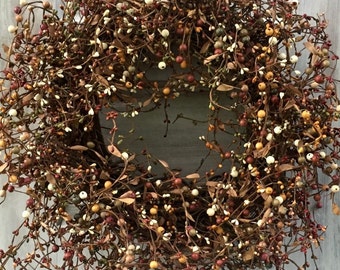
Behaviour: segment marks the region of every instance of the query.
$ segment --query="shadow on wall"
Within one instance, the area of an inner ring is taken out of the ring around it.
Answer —
[[[170,168],[179,172],[183,175],[198,172],[202,176],[211,169],[217,170],[216,166],[220,163],[221,159],[219,154],[206,148],[203,138],[212,138],[212,133],[208,131],[208,122],[214,120],[209,109],[209,93],[205,91],[194,93],[184,93],[174,100],[169,100],[166,107],[162,104],[149,112],[140,112],[134,117],[125,117],[121,115],[117,118],[117,123],[118,129],[114,141],[122,151],[136,153],[137,158],[144,158],[146,167],[150,165],[153,167],[153,172],[160,173],[162,169],[160,164],[154,161],[159,159],[167,162]],[[225,149],[231,150],[228,146],[232,140],[232,135],[226,135],[226,132],[218,131],[215,140]],[[221,112],[220,116],[226,122],[234,117],[231,112]],[[104,131],[104,138],[108,143],[111,136],[106,128]],[[118,110],[124,110],[123,105],[115,104],[114,108]],[[101,122],[105,128],[106,124],[103,116]],[[224,171],[229,170],[225,166]],[[150,155],[141,155],[145,153]]]

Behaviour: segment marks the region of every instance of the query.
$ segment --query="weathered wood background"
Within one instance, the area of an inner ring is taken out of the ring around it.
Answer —
[[[328,229],[325,236],[325,240],[322,244],[322,251],[317,251],[319,270],[336,270],[340,269],[340,216],[334,216],[331,212],[331,207],[329,198],[323,198],[324,209],[316,212],[316,217],[319,222],[328,226]],[[333,50],[340,55],[340,18],[339,14],[340,10],[340,0],[300,0],[300,13],[305,13],[311,15],[315,15],[325,13],[326,17],[329,22],[328,32],[333,43]],[[12,231],[19,223],[22,218],[21,214],[24,208],[26,198],[18,196],[20,194],[11,194],[0,207],[1,218],[0,223],[0,248],[6,248],[11,240]],[[18,4],[19,0],[0,0],[0,43],[9,43],[10,35],[7,31],[7,26],[13,23],[13,7]],[[340,67],[336,72],[336,78],[340,78]],[[297,269],[293,265],[287,268],[290,270]],[[59,0],[53,0],[55,6]],[[315,269],[314,264],[308,269]],[[0,187],[1,183],[5,179],[0,179]],[[337,200],[340,202],[340,195]],[[183,122],[184,126],[188,122]],[[175,144],[174,148],[179,147]],[[181,163],[186,159],[184,158]]]

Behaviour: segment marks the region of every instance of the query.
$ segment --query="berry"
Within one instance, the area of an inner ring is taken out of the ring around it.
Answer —
[[[158,262],[153,260],[153,262],[152,260],[149,264],[149,267],[152,269],[157,269],[158,267]]]

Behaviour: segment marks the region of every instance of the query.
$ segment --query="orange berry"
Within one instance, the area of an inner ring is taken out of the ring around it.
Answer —
[[[18,179],[18,177],[16,175],[12,174],[11,176],[10,174],[9,181],[12,183],[16,183]]]
[[[133,84],[132,83],[128,81],[128,82],[125,83],[126,88],[132,88],[133,86]]]
[[[142,79],[144,76],[143,72],[139,72],[141,73],[137,73],[136,76],[138,79]]]
[[[273,193],[273,188],[272,187],[268,187],[265,189],[265,193],[269,195]]]
[[[178,260],[180,263],[185,264],[187,261],[187,257],[183,255],[179,257]]]
[[[156,261],[152,261],[149,263],[149,267],[152,269],[157,269],[158,267],[158,262]]]
[[[164,87],[162,91],[163,95],[165,95],[166,96],[170,94],[171,93],[171,89],[169,87],[165,87],[165,89]]]
[[[271,81],[269,80],[273,80],[274,75],[272,71],[268,71],[265,75],[266,80]]]
[[[215,130],[215,126],[213,124],[209,124],[208,129],[208,131],[214,131]]]
[[[221,235],[222,233],[223,235],[224,231],[222,227],[221,226],[217,226],[219,227],[216,227],[215,232],[216,230],[216,233]]]
[[[158,213],[158,209],[154,207],[152,207],[149,211],[151,215],[156,215]]]
[[[95,204],[91,207],[91,211],[95,213],[99,212],[100,209],[100,205],[96,203],[97,204]]]
[[[311,115],[311,113],[307,110],[305,110],[301,112],[301,117],[305,119],[309,119]]]
[[[4,149],[7,145],[7,143],[4,139],[0,139],[0,149]]]
[[[161,226],[159,226],[159,228],[158,226],[156,230],[157,232],[157,233],[161,235],[165,232],[165,228]]]
[[[255,146],[256,150],[259,150],[263,148],[263,143],[261,142],[257,142]]]
[[[109,181],[105,181],[104,186],[107,190],[109,188],[112,187],[112,182],[108,180]]]
[[[257,113],[257,117],[260,118],[264,118],[266,116],[266,112],[263,110],[259,110]]]
[[[284,201],[288,198],[287,197],[286,194],[283,193],[281,194],[280,195]]]
[[[264,82],[260,82],[258,85],[258,89],[261,91],[264,91],[266,88],[266,84]]]
[[[180,63],[180,67],[183,69],[187,68],[187,62],[188,61],[184,60]]]
[[[268,36],[272,36],[274,33],[274,29],[270,27],[267,27],[265,31],[265,34]]]
[[[206,142],[205,146],[210,149],[214,148],[213,147],[213,146],[210,142]]]

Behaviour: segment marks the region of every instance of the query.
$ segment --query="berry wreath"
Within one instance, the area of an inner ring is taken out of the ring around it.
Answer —
[[[12,243],[6,250],[1,250],[0,263],[4,268],[11,259],[14,266],[28,270],[34,265],[52,269],[262,269],[272,268],[283,269],[288,262],[300,267],[292,258],[294,252],[308,253],[321,239],[326,227],[314,220],[313,211],[321,205],[321,196],[330,195],[334,214],[340,215],[340,210],[335,201],[335,195],[339,190],[339,129],[333,125],[339,118],[340,107],[336,93],[336,81],[333,77],[337,59],[326,31],[326,18],[298,14],[295,1],[243,0],[226,1],[216,0],[87,0],[63,1],[58,12],[48,1],[23,1],[14,9],[16,25],[9,25],[8,30],[14,37],[10,46],[3,46],[6,66],[1,75],[0,146],[3,156],[0,166],[0,172],[7,177],[0,194],[4,198],[15,191],[28,195],[22,223],[14,232]],[[153,157],[152,150],[136,153],[119,150],[116,134],[124,120],[164,106],[166,115],[168,105],[184,94],[206,91],[210,113],[207,119],[207,136],[202,136],[203,146],[220,158],[214,167],[202,176],[196,172],[186,175],[170,168],[167,162]],[[150,74],[156,70],[170,75],[162,82],[155,81]],[[27,240],[33,249],[23,257],[19,255]],[[163,173],[155,175],[151,163],[163,166]],[[223,138],[233,133],[233,140],[229,145]],[[109,126],[109,139],[104,135],[103,126]],[[327,183],[319,181],[318,174],[325,174]],[[231,120],[224,116],[225,110],[234,115]],[[124,110],[118,110],[116,104],[123,104]],[[304,267],[310,262],[305,255]],[[60,252],[63,260],[55,259]]]

